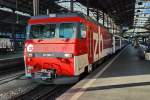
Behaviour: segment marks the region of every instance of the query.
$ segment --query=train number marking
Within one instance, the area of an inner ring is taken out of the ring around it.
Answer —
[[[99,54],[97,53],[99,38],[98,40],[98,35],[99,34],[95,33],[93,35],[93,40],[95,40],[95,47],[93,48],[94,50],[94,61],[97,61],[98,59]],[[94,45],[93,44],[93,46],[94,46]]]

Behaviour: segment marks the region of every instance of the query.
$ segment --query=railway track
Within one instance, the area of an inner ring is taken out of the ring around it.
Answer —
[[[23,72],[24,68],[24,65],[22,61],[23,60],[18,60],[21,58],[17,58],[17,60],[13,59],[4,60],[0,59],[0,85],[2,85],[3,84],[19,78],[20,77],[24,75],[24,70]]]
[[[2,76],[13,73],[19,72],[24,70],[23,67],[12,67],[11,69],[11,67],[7,69],[0,69],[0,76]]]
[[[71,87],[71,85],[66,86],[62,85],[40,85],[38,86],[32,90],[27,93],[21,95],[17,97],[12,99],[13,100],[55,100],[57,96],[58,97],[59,96]]]
[[[19,72],[17,73],[13,74],[15,73],[13,73],[6,77],[4,77],[0,78],[0,85],[1,85],[14,80],[17,79],[18,79],[25,74],[23,73],[25,72]]]
[[[13,67],[10,66],[9,68],[5,68],[5,66],[3,66],[2,68],[1,66],[0,73],[0,85],[2,85],[3,84],[11,81],[19,78],[20,77],[24,75],[23,67],[21,66],[11,66]]]

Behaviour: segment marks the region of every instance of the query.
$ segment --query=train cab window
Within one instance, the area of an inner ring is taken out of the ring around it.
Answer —
[[[28,37],[32,39],[41,39],[56,38],[75,38],[75,36],[77,29],[77,24],[75,23],[59,23],[55,24],[47,24],[31,25],[30,28],[29,26],[27,30],[28,30],[27,34],[29,34]]]
[[[80,30],[78,36],[80,38],[86,38],[86,28],[84,24],[80,24],[79,28],[80,26]]]
[[[76,24],[74,23],[64,23],[60,24],[59,34],[59,38],[74,38],[76,30]]]
[[[56,33],[56,24],[47,24],[43,25],[32,25],[30,29],[30,33],[29,37],[32,38],[43,38],[41,39],[50,38],[54,38]]]

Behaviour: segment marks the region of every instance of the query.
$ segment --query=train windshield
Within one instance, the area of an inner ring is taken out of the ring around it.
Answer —
[[[75,23],[62,23],[60,24],[45,24],[31,25],[29,29],[29,38],[34,39],[44,39],[48,38],[46,39],[51,38],[74,38],[75,36],[76,30],[77,28]]]

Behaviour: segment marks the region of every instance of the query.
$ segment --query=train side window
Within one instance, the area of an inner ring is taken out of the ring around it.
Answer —
[[[86,38],[86,26],[85,25],[81,23],[80,26],[80,30],[79,34],[80,32],[79,37],[82,38]]]

